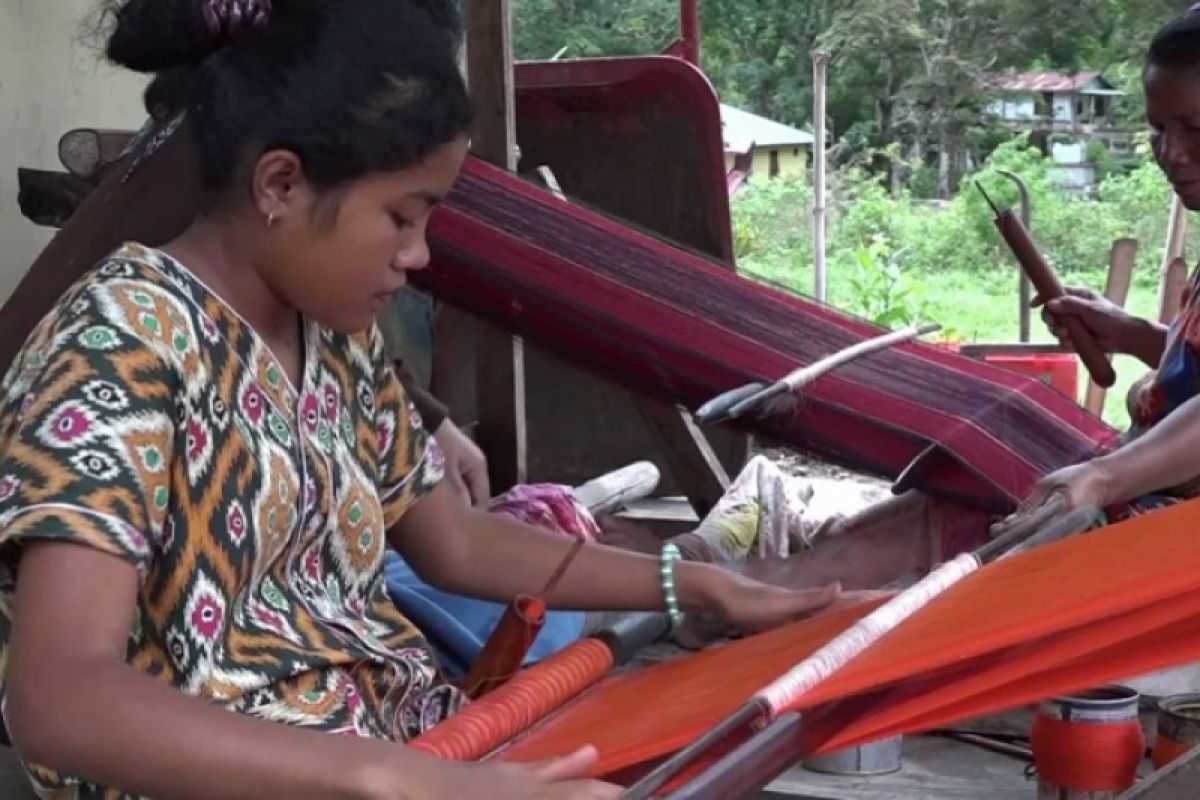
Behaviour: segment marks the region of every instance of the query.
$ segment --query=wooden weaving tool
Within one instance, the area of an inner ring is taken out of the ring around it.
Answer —
[[[662,638],[670,629],[666,614],[624,614],[600,631],[573,643],[557,653],[519,673],[501,687],[467,706],[456,715],[413,741],[411,745],[428,753],[449,759],[467,761],[483,759],[512,741],[580,695],[638,652]]]
[[[1019,218],[1009,210],[1000,210],[978,182],[977,187],[994,213],[994,221],[1004,240],[1044,302],[1065,296],[1065,289],[1045,259],[1029,232]],[[1109,388],[1115,383],[1116,375],[1106,353],[1098,345],[1088,329],[1076,317],[1068,317],[1065,322],[1071,340],[1079,356],[1095,383],[1102,388]]]

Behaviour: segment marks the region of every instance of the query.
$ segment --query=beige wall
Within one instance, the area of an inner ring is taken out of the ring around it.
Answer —
[[[17,201],[17,166],[60,170],[56,149],[58,137],[71,128],[89,126],[117,128],[136,128],[142,121],[140,93],[143,77],[104,66],[84,26],[97,0],[0,0],[0,302],[5,300],[54,231],[37,227],[21,216]]]

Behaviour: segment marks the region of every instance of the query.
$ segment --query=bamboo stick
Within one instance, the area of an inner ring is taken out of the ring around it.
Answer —
[[[865,356],[940,330],[940,324],[924,324],[898,330],[863,341],[820,360],[810,365],[797,369],[773,384],[743,400],[730,408],[728,412],[729,419],[739,417],[768,401],[787,393],[795,392],[836,369],[852,361]]]
[[[1138,248],[1137,239],[1119,239],[1114,242],[1110,252],[1109,265],[1103,297],[1123,308],[1126,303],[1131,282],[1132,274]],[[1107,393],[1107,389],[1099,385],[1093,380],[1089,380],[1084,403],[1086,409],[1096,417],[1102,414]]]
[[[820,51],[813,54],[814,76],[814,138],[813,149],[814,167],[813,171],[814,183],[813,217],[814,227],[814,277],[815,283],[814,296],[821,304],[826,301],[826,99],[828,53]]]
[[[1188,222],[1186,209],[1178,195],[1173,195],[1168,225],[1167,236],[1163,258],[1160,269],[1160,278],[1158,303],[1160,323],[1169,324],[1178,312],[1178,306],[1182,289],[1177,289],[1180,266],[1175,263],[1183,257]],[[1186,266],[1182,268],[1186,274]]]

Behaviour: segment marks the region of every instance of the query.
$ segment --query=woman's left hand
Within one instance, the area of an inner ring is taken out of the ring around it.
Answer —
[[[842,596],[841,584],[835,583],[816,589],[795,590],[765,584],[730,571],[725,571],[727,579],[720,591],[716,594],[714,614],[726,623],[743,632],[757,632],[780,626],[827,608]]]

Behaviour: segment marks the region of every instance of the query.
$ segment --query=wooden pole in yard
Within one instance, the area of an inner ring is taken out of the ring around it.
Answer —
[[[1104,290],[1104,298],[1123,308],[1126,303],[1132,279],[1132,273],[1138,249],[1138,242],[1134,239],[1118,239],[1114,243],[1110,253],[1108,273]],[[1085,408],[1092,414],[1099,417],[1103,412],[1107,391],[1093,380],[1089,380],[1085,397]]]
[[[1159,321],[1165,324],[1170,324],[1178,312],[1182,290],[1182,284],[1186,282],[1187,266],[1181,263],[1187,231],[1187,212],[1178,195],[1173,195],[1165,249],[1160,269],[1160,279],[1158,301]]]
[[[814,76],[814,141],[813,145],[814,165],[813,169],[814,183],[813,217],[814,229],[814,295],[819,302],[826,302],[826,97],[827,73],[829,54],[822,50],[813,54]]]

